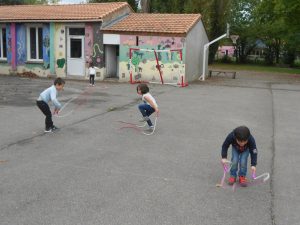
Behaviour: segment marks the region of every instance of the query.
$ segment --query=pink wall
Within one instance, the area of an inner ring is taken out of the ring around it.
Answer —
[[[87,24],[85,27],[85,50],[86,62],[92,62],[92,57],[94,53],[93,52],[93,47],[94,43],[93,36],[93,26],[91,24]]]
[[[218,49],[218,56],[222,56],[226,55],[226,50],[229,57],[233,57],[234,55],[234,46],[220,46]]]

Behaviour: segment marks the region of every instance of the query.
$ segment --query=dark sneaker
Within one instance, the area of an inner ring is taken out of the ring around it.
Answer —
[[[228,180],[228,184],[231,185],[232,185],[236,182],[236,178],[234,177],[230,177]]]
[[[47,129],[46,128],[44,132],[47,133],[51,133],[52,131],[52,129],[50,128]]]
[[[246,177],[244,176],[239,176],[239,182],[242,187],[246,187],[248,182]]]

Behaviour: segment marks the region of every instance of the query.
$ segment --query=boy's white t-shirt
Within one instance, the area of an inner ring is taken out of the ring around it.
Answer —
[[[146,104],[150,105],[145,99],[145,97],[148,97],[146,98],[151,99],[155,106],[158,107],[157,103],[156,102],[156,101],[152,95],[148,92],[149,93],[147,93],[143,95],[142,94],[142,99]]]
[[[93,69],[91,66],[89,69],[89,75],[95,75],[96,74],[96,70],[94,66]]]

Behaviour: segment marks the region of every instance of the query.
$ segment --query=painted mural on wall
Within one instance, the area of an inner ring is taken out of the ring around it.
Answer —
[[[93,52],[94,40],[93,36],[94,38],[93,28],[92,24],[86,24],[85,29],[85,61],[86,59],[87,66],[93,61],[93,57],[92,59],[94,53]]]
[[[18,24],[16,27],[16,31],[17,37],[16,41],[17,41],[16,45],[16,49],[17,65],[24,65],[26,61],[27,57],[26,56],[26,26],[22,24]]]
[[[57,24],[59,23],[55,24],[55,51],[54,49],[55,55],[55,66],[56,74],[59,76],[64,76],[65,74],[66,56],[66,41],[65,26],[62,24]]]
[[[100,68],[103,68],[105,65],[104,57],[103,42],[103,35],[102,35],[100,30],[101,26],[101,24],[94,24],[93,29],[93,37],[94,43],[93,41],[92,57],[92,61],[94,65]]]
[[[12,42],[11,31],[11,27],[12,26],[8,25],[6,27],[6,35],[7,51],[7,61],[9,65],[11,65],[12,59]]]
[[[44,65],[44,69],[49,69],[50,67],[50,25],[48,24],[43,27],[43,57]]]
[[[128,35],[121,35],[120,56],[120,73],[119,75],[120,79],[124,79],[128,80],[130,72],[130,70],[132,71],[134,80],[145,80],[160,81],[160,76],[158,67],[160,67],[163,77],[164,81],[177,82],[180,76],[184,76],[185,70],[185,38],[175,37],[144,36],[138,36],[138,47],[136,42],[137,40],[136,36]],[[182,62],[181,60],[180,51],[168,52],[157,52],[157,57],[159,61],[157,65],[156,57],[154,52],[136,51],[133,52],[130,67],[129,52],[129,48],[137,48],[157,50],[164,50],[175,49],[182,50]]]

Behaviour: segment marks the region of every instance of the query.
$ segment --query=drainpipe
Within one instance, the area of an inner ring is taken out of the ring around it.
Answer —
[[[207,56],[206,58],[207,51],[210,45],[220,40],[221,39],[226,37],[229,38],[229,27],[230,27],[228,23],[227,24],[227,32],[221,36],[208,43],[204,45],[203,60],[203,69],[202,74],[199,79],[203,81],[205,81],[205,77],[206,65],[206,60]]]

